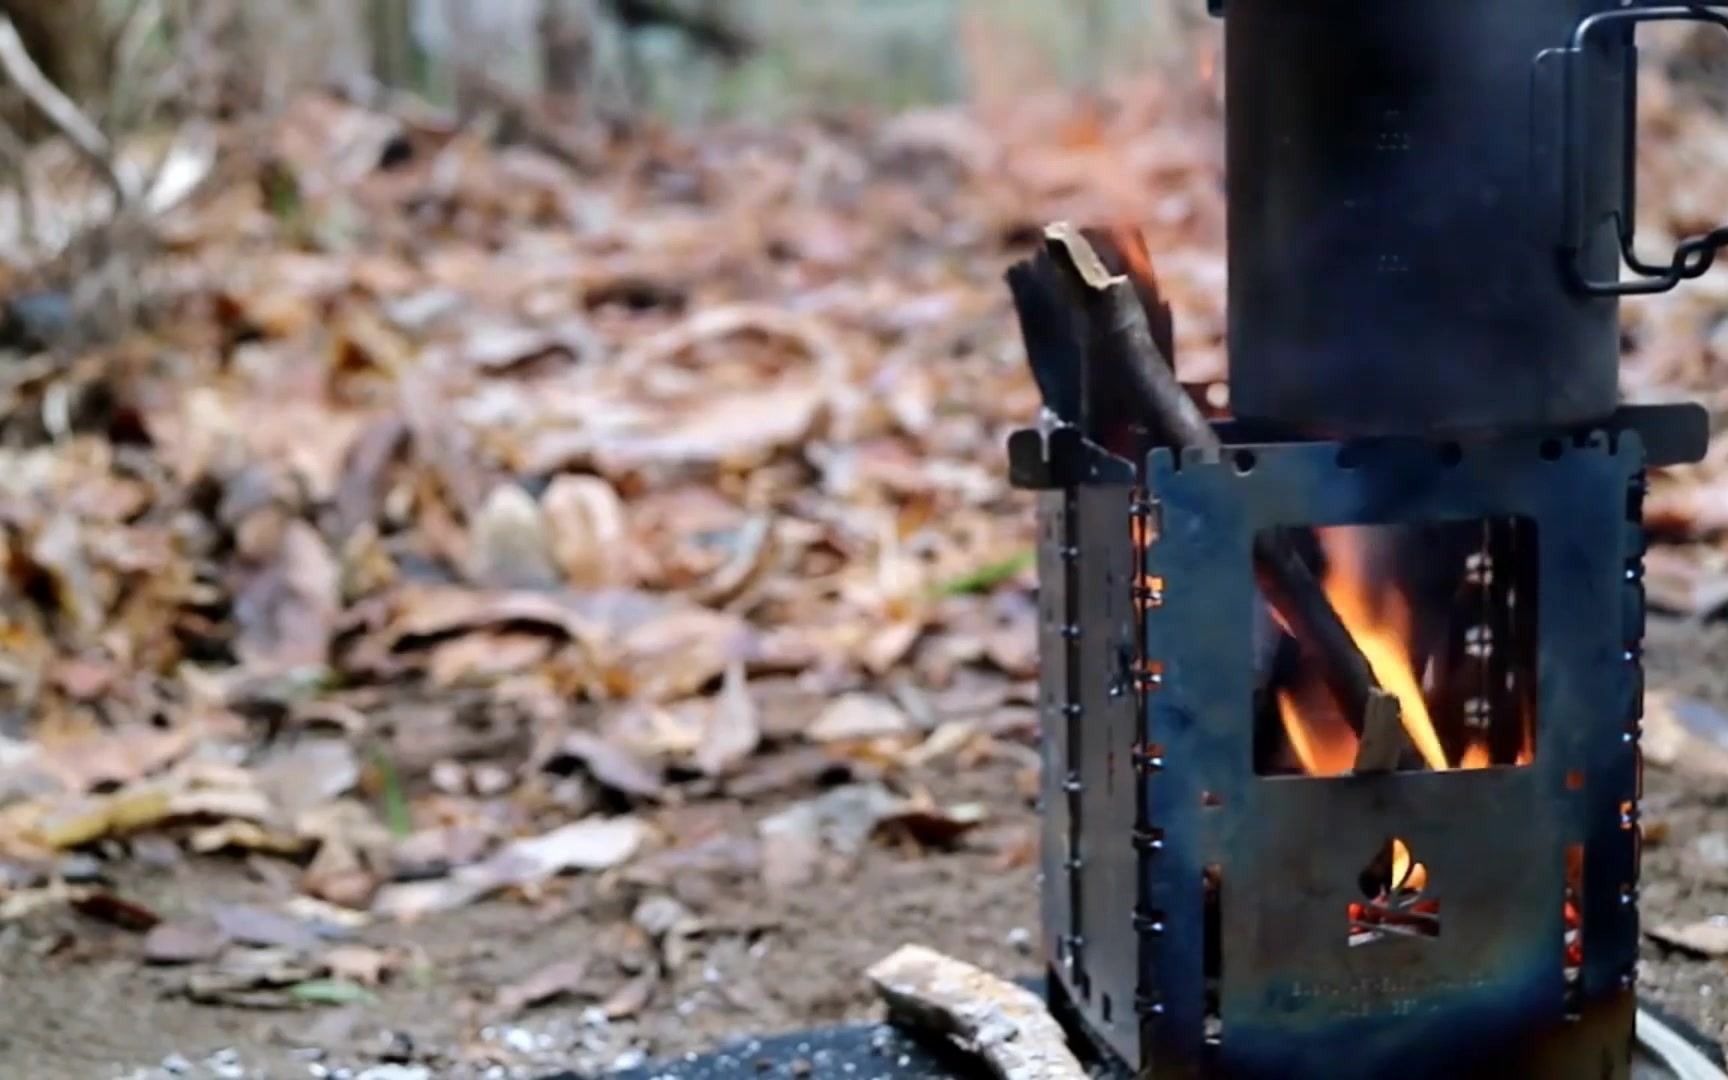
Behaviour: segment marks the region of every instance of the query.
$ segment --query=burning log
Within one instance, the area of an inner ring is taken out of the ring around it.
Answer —
[[[1112,273],[1092,240],[1071,225],[1059,223],[1046,228],[1044,250],[1008,274],[1034,371],[1050,405],[1074,408],[1077,415],[1063,416],[1115,451],[1124,442],[1117,423],[1125,396],[1133,420],[1143,427],[1150,442],[1180,450],[1194,448],[1216,455],[1223,450],[1220,438],[1178,380],[1169,358],[1168,324],[1152,282]],[[1323,679],[1359,738],[1356,772],[1393,770],[1406,744],[1396,697],[1386,691],[1294,544],[1281,530],[1268,530],[1256,538],[1253,551],[1255,573],[1264,594],[1290,633],[1317,656]],[[1155,307],[1166,340],[1162,347],[1154,335],[1149,310]],[[1116,261],[1133,264],[1135,252],[1115,250]]]

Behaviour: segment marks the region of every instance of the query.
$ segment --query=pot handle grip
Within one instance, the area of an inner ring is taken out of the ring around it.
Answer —
[[[1728,242],[1728,225],[1681,241],[1667,264],[1644,262],[1634,251],[1636,224],[1636,93],[1637,51],[1632,39],[1639,23],[1688,21],[1712,23],[1728,32],[1728,15],[1712,8],[1728,6],[1728,0],[1693,3],[1622,7],[1595,13],[1579,21],[1565,50],[1563,158],[1565,176],[1563,254],[1577,288],[1592,296],[1614,296],[1660,293],[1707,272]],[[1622,160],[1623,192],[1619,208],[1611,213],[1621,260],[1637,276],[1605,280],[1592,278],[1585,261],[1594,226],[1587,212],[1590,151],[1594,117],[1586,77],[1596,41],[1617,32],[1626,38],[1623,106],[1625,113]]]

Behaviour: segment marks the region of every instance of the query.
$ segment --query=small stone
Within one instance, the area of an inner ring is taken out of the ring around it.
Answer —
[[[68,884],[94,884],[106,881],[104,865],[100,859],[86,853],[72,853],[60,857],[55,863],[55,875]]]
[[[611,1067],[612,1071],[624,1071],[641,1067],[648,1060],[645,1052],[639,1049],[631,1049],[619,1054],[613,1061]]]
[[[405,1032],[394,1031],[385,1033],[385,1047],[380,1053],[380,1060],[385,1063],[398,1064],[408,1064],[416,1057],[416,1049],[412,1036]]]
[[[690,911],[676,899],[663,894],[656,894],[641,900],[633,914],[633,922],[650,935],[657,938],[667,934],[690,916]]]
[[[223,1048],[205,1058],[203,1064],[212,1074],[222,1080],[240,1080],[246,1074],[238,1050],[231,1048]]]
[[[1728,868],[1728,835],[1720,832],[1711,832],[1697,836],[1693,843],[1693,850],[1697,857],[1708,866],[1715,868]]]

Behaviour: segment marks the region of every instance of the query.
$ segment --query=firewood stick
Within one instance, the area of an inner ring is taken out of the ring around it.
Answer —
[[[119,209],[126,209],[135,201],[137,193],[117,166],[114,148],[107,137],[58,86],[52,82],[32,57],[11,17],[0,13],[0,72],[97,172],[113,191]]]
[[[1000,1080],[1084,1080],[1087,1074],[1068,1045],[1063,1031],[1038,995],[974,967],[921,946],[907,944],[869,969],[866,975],[889,1008],[891,1019],[904,1025],[957,1040]]]
[[[1126,277],[1111,274],[1089,240],[1071,225],[1059,223],[1045,229],[1045,254],[1060,268],[1089,323],[1088,350],[1121,374],[1139,413],[1157,441],[1178,449],[1196,448],[1215,456],[1223,451],[1221,439],[1180,384],[1172,366],[1153,340],[1143,303]],[[1369,664],[1300,554],[1278,530],[1267,530],[1254,538],[1253,555],[1256,577],[1267,598],[1294,635],[1317,656],[1324,681],[1358,735],[1374,734],[1359,740],[1358,771],[1382,771],[1398,758],[1403,738],[1396,699],[1385,692]]]
[[[1045,229],[1045,250],[1069,279],[1089,323],[1089,346],[1101,354],[1103,369],[1122,376],[1143,419],[1166,442],[1177,447],[1196,447],[1216,453],[1223,445],[1203,414],[1179,383],[1173,369],[1152,336],[1145,309],[1128,278],[1111,274],[1089,240],[1070,224],[1058,223]]]

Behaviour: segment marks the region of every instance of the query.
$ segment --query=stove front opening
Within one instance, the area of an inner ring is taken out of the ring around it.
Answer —
[[[1535,523],[1519,516],[1482,519],[1388,525],[1338,525],[1280,528],[1280,539],[1300,552],[1384,692],[1396,702],[1395,756],[1376,771],[1439,771],[1528,766],[1537,752],[1537,555]],[[1272,602],[1261,595],[1255,617],[1254,755],[1256,772],[1262,776],[1335,777],[1366,770],[1366,755],[1384,756],[1383,746],[1368,751],[1364,734],[1373,721],[1351,713],[1322,656],[1296,635]],[[1376,857],[1385,878],[1407,879],[1421,867],[1392,839]],[[1394,895],[1402,883],[1388,880],[1386,886]]]

